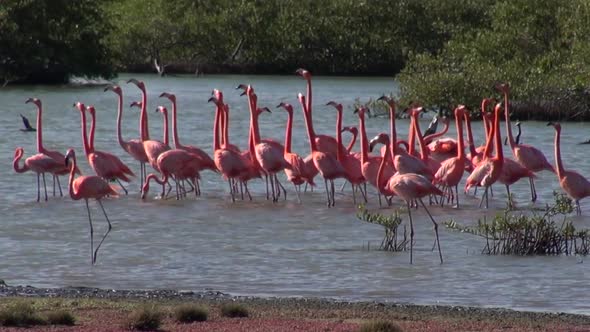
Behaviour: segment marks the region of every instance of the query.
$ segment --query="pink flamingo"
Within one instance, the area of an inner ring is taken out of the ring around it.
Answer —
[[[347,144],[346,151],[353,154],[352,150],[358,138],[358,130],[356,126],[344,126],[346,127],[342,127],[341,132],[345,132],[346,131],[352,134],[351,140],[348,145]],[[357,155],[358,155],[360,159],[360,153],[356,152],[358,153],[353,153]]]
[[[69,182],[69,191],[70,197],[74,200],[84,199],[85,201],[88,214],[88,218],[90,226],[91,260],[91,264],[95,264],[98,251],[103,242],[111,230],[112,226],[101,201],[102,198],[108,195],[114,197],[118,196],[117,190],[102,178],[98,176],[80,176],[75,179],[75,169],[77,163],[75,153],[73,149],[68,149],[65,159],[67,165],[70,158],[72,161]],[[99,204],[103,212],[108,225],[108,229],[95,250],[93,244],[93,227],[88,202],[91,198],[95,199]]]
[[[469,187],[476,186],[486,187],[479,206],[481,206],[485,197],[486,202],[486,208],[488,208],[488,190],[500,177],[504,161],[499,128],[501,104],[497,104],[494,111],[495,117],[493,125],[491,128],[488,141],[484,155],[487,155],[491,147],[491,141],[494,139],[496,155],[494,158],[488,158],[483,160],[474,170],[466,180],[465,191],[468,191]]]
[[[430,181],[423,176],[415,173],[397,174],[389,178],[384,176],[384,171],[387,162],[386,159],[391,158],[390,150],[390,140],[387,134],[381,133],[370,142],[371,148],[378,143],[385,145],[386,149],[386,153],[380,165],[378,175],[379,190],[385,195],[394,195],[398,196],[406,201],[409,216],[410,230],[410,263],[413,263],[413,239],[414,235],[413,222],[411,214],[411,203],[416,200],[420,202],[429,216],[434,225],[437,245],[441,264],[443,263],[443,259],[439,240],[438,229],[438,225],[422,200],[423,197],[431,195],[445,195],[442,191],[434,186]]]
[[[122,136],[121,127],[123,112],[123,100],[122,89],[117,85],[112,85],[105,88],[103,92],[110,91],[115,93],[118,97],[117,129],[117,139],[119,144],[129,155],[140,163],[140,188],[141,190],[141,185],[144,181],[146,176],[146,170],[145,165],[148,161],[141,139],[132,139],[127,141],[123,140]]]
[[[25,103],[32,103],[36,105],[37,109],[37,117],[36,121],[37,129],[37,153],[43,154],[50,157],[60,164],[61,164],[65,157],[63,154],[58,151],[47,150],[43,145],[42,134],[42,116],[43,110],[41,101],[37,98],[30,98],[25,101]],[[59,176],[69,174],[69,169],[62,164],[62,168],[58,168],[52,173],[53,181],[53,196],[55,196],[55,187],[56,181],[59,189],[60,196],[63,196],[61,185],[59,180]],[[76,172],[79,174],[80,172],[77,168]]]
[[[197,147],[188,145],[186,146],[181,144],[178,136],[177,121],[177,106],[176,95],[164,92],[160,95],[161,99],[163,97],[167,98],[171,101],[172,105],[172,126],[173,140],[174,144],[177,149],[181,149],[194,154],[198,156],[201,160],[201,169],[204,170],[218,171],[213,160],[205,151]]]
[[[433,184],[442,184],[443,190],[447,191],[452,203],[454,201],[455,195],[457,200],[457,207],[459,207],[458,185],[464,172],[466,157],[465,159],[463,136],[463,127],[462,120],[465,115],[465,106],[460,105],[454,110],[457,132],[457,156],[446,160],[442,162],[440,167],[437,171],[434,176]],[[452,190],[453,186],[456,189],[454,194]],[[445,200],[440,200],[442,204]]]
[[[538,172],[543,170],[547,170],[555,173],[555,170],[547,160],[544,154],[539,150],[533,146],[522,144],[516,144],[512,132],[509,115],[509,108],[508,97],[510,89],[509,84],[500,84],[495,87],[504,94],[505,121],[509,144],[516,161],[533,172]],[[535,202],[537,197],[533,178],[529,176],[529,180],[532,194],[532,201]]]
[[[353,199],[353,203],[356,204],[356,188],[360,191],[366,204],[367,200],[366,194],[363,191],[361,184],[367,182],[362,173],[362,168],[361,161],[348,153],[337,148],[337,159],[345,169],[346,174],[345,179],[352,184]],[[342,136],[341,132],[342,126],[342,115],[343,109],[342,105],[333,101],[331,101],[326,104],[328,106],[333,106],[337,112],[336,131],[337,143],[338,145],[342,144]]]
[[[84,150],[89,163],[92,168],[98,176],[103,178],[106,180],[116,179],[123,188],[119,180],[129,182],[130,180],[127,176],[133,174],[118,158],[108,153],[94,150],[89,143],[86,133],[86,114],[85,116],[86,106],[82,103],[78,102],[73,105],[80,111],[81,117],[81,131]],[[93,138],[91,134],[91,142]]]
[[[135,79],[131,79],[127,81],[127,84],[131,83],[137,86],[140,90],[142,96],[141,101],[137,104],[143,112],[147,112],[147,95],[145,85],[143,81],[139,81]],[[140,131],[141,141],[148,140],[150,139],[148,121],[147,113],[143,122],[140,118],[139,126],[140,124]],[[143,131],[143,137],[141,133],[141,132]]]
[[[315,167],[324,179],[327,197],[327,206],[330,207],[335,205],[335,200],[334,196],[335,192],[334,187],[334,179],[339,178],[343,178],[347,175],[343,167],[333,155],[319,151],[316,142],[315,135],[312,129],[310,113],[307,108],[307,104],[304,96],[300,92],[298,95],[298,99],[302,107],[306,125],[307,132],[309,137],[309,141],[312,159]],[[330,183],[330,190],[328,187],[328,180]]]
[[[569,170],[565,170],[562,161],[560,151],[560,143],[561,125],[558,123],[553,123],[551,122],[547,124],[554,127],[556,132],[555,137],[555,144],[554,148],[555,154],[556,172],[561,187],[575,202],[577,215],[581,215],[581,209],[579,201],[584,198],[590,196],[590,182],[583,176],[577,172]]]
[[[417,172],[411,172],[426,176],[430,180],[434,179],[434,175],[440,167],[440,162],[437,161],[430,157],[429,151],[425,143],[420,129],[418,117],[419,117],[420,113],[424,111],[422,107],[418,107],[410,110],[410,116],[412,120],[410,125],[413,127],[413,131],[414,135],[418,138],[420,149],[420,158],[425,165],[427,166],[428,170],[424,170]]]
[[[201,166],[201,160],[195,155],[182,149],[173,149],[164,152],[159,155],[157,160],[158,168],[161,170],[162,178],[158,179],[156,174],[149,174],[145,183],[143,186],[141,198],[144,199],[149,191],[149,183],[150,179],[154,179],[159,184],[163,186],[168,183],[170,177],[172,177],[176,185],[176,199],[178,200],[185,196],[186,196],[186,191],[181,187],[180,182],[182,180],[188,180],[195,189],[195,195],[199,194],[199,187],[197,182],[200,177],[199,171]]]
[[[119,175],[115,177],[116,180],[127,195],[127,191],[121,183],[119,178],[127,182],[131,181],[126,176],[134,176],[134,173],[116,156],[110,153],[101,151],[96,151],[94,147],[94,139],[96,124],[96,112],[94,106],[91,105],[86,107],[86,111],[88,111],[91,115],[92,120],[91,124],[88,147],[89,145],[89,151],[94,154],[89,158],[106,158],[110,163],[113,166],[119,171],[114,172]],[[107,168],[102,167],[100,170],[107,171]],[[97,163],[101,163],[99,160]],[[99,168],[102,166],[98,166]]]
[[[288,180],[294,185],[298,200],[300,203],[300,186],[304,183],[308,183],[312,186],[315,186],[312,176],[311,178],[304,172],[306,171],[303,159],[297,154],[291,151],[293,117],[293,108],[291,104],[281,102],[276,108],[282,108],[287,112],[288,116],[286,125],[284,158],[292,167],[292,169],[285,168],[284,170]]]
[[[249,171],[248,165],[240,153],[226,147],[222,147],[220,143],[220,137],[219,132],[221,128],[219,124],[222,110],[224,106],[219,99],[214,96],[209,99],[209,102],[213,102],[217,105],[216,110],[213,131],[213,135],[214,161],[217,168],[228,181],[232,202],[235,202],[235,191],[233,182],[237,180],[241,176]]]
[[[24,166],[20,168],[19,162],[24,153],[24,149],[22,147],[18,147],[15,151],[13,163],[13,169],[18,173],[23,173],[30,170],[37,174],[37,202],[40,202],[40,177],[43,176],[43,183],[45,191],[45,201],[48,201],[46,185],[45,173],[55,173],[63,167],[63,163],[60,163],[47,155],[40,153],[34,155],[25,159]]]

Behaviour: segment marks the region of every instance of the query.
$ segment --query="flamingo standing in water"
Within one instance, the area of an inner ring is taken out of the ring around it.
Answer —
[[[471,186],[478,186],[485,187],[485,190],[479,205],[481,207],[485,197],[486,204],[486,208],[488,208],[488,191],[492,184],[499,180],[502,170],[504,160],[499,129],[500,114],[501,108],[501,104],[496,104],[494,115],[495,117],[494,122],[491,128],[487,144],[485,149],[484,156],[488,155],[491,145],[492,140],[494,140],[496,156],[493,158],[487,158],[480,162],[474,170],[466,180],[465,189],[466,193]]]
[[[75,153],[73,149],[69,149],[66,154],[65,163],[68,164],[68,159],[72,160],[69,182],[69,191],[70,197],[74,200],[84,199],[86,204],[90,229],[91,259],[91,264],[95,264],[97,258],[97,254],[100,247],[112,228],[112,226],[101,201],[102,198],[108,195],[114,197],[118,196],[117,190],[102,178],[98,176],[80,176],[75,179],[75,169],[77,163]],[[91,198],[95,199],[99,204],[103,212],[108,225],[108,229],[95,250],[93,244],[93,227],[88,202]]]
[[[335,192],[334,187],[334,179],[339,178],[345,178],[346,172],[342,165],[338,161],[334,155],[319,151],[316,142],[315,135],[312,129],[310,113],[307,108],[307,104],[304,96],[300,92],[298,95],[298,99],[302,107],[306,125],[307,132],[309,137],[309,141],[312,161],[315,167],[324,179],[327,197],[327,206],[330,207],[335,205],[335,200],[334,196]],[[328,188],[328,182],[330,182],[330,188]]]
[[[164,92],[160,96],[160,98],[164,97],[170,100],[172,104],[172,125],[173,141],[176,149],[181,149],[194,154],[198,156],[201,160],[201,170],[210,170],[216,172],[217,169],[213,160],[205,151],[197,147],[189,145],[181,145],[178,135],[177,122],[177,105],[176,96],[173,94]]]
[[[555,173],[555,170],[547,160],[544,154],[539,150],[533,146],[522,144],[516,144],[515,140],[512,134],[512,128],[510,123],[510,119],[508,98],[510,88],[508,84],[500,84],[495,87],[504,94],[504,104],[506,131],[507,131],[508,141],[516,161],[533,172],[538,172],[543,170],[547,170]],[[529,178],[532,195],[532,201],[535,202],[537,197],[533,176]]]
[[[94,147],[94,141],[96,125],[96,112],[94,106],[90,105],[86,107],[86,111],[90,113],[92,118],[88,145],[91,153],[94,153],[93,158],[94,158],[100,155],[101,158],[107,158],[113,166],[114,165],[125,177],[130,176],[134,176],[134,173],[116,156],[110,153],[101,151],[96,151]],[[119,177],[114,177],[126,194],[128,193],[124,186],[120,183]],[[128,182],[131,180],[120,178]]]
[[[465,159],[463,136],[463,127],[462,120],[465,115],[465,106],[460,105],[454,110],[457,132],[457,156],[446,160],[442,162],[440,167],[435,174],[434,177],[433,183],[442,185],[444,191],[447,191],[448,196],[451,200],[452,204],[456,195],[457,203],[456,207],[459,207],[458,185],[463,175],[465,167],[466,157]],[[453,186],[455,189],[455,193],[453,193]],[[440,201],[443,203],[444,199]]]
[[[381,133],[370,142],[371,151],[376,144],[380,143],[386,146],[386,152],[380,165],[378,173],[378,181],[379,190],[385,195],[394,195],[398,196],[406,201],[409,216],[410,230],[410,263],[413,263],[413,239],[414,235],[413,222],[411,214],[412,209],[411,204],[416,200],[420,202],[433,223],[436,237],[436,243],[438,248],[441,265],[443,261],[438,232],[438,225],[422,200],[423,197],[431,195],[445,195],[442,191],[434,186],[428,179],[421,175],[413,173],[397,174],[389,178],[384,176],[384,171],[387,161],[386,159],[391,158],[390,150],[390,140],[387,134]]]
[[[37,153],[46,155],[53,159],[58,163],[61,164],[65,157],[63,154],[58,151],[47,150],[43,145],[42,132],[42,116],[43,112],[42,103],[38,98],[30,98],[25,101],[25,103],[32,103],[36,105],[37,109],[37,117],[36,121],[37,131],[36,135],[37,143]],[[53,197],[56,193],[55,190],[55,186],[56,182],[60,192],[60,196],[63,196],[61,185],[59,180],[59,176],[65,175],[69,173],[69,169],[63,164],[61,168],[57,168],[51,173],[53,178]],[[80,172],[77,168],[76,171],[79,175]],[[45,182],[44,173],[43,175],[44,180]]]
[[[555,144],[554,148],[555,156],[555,167],[560,186],[575,202],[577,215],[581,215],[580,199],[590,196],[590,182],[582,175],[574,171],[564,169],[560,151],[560,144],[561,124],[550,122],[546,125],[555,127]]]
[[[19,167],[19,160],[23,157],[24,151],[23,147],[18,147],[15,151],[13,163],[13,169],[18,173],[23,173],[30,170],[37,174],[37,202],[40,202],[40,177],[43,176],[43,182],[46,202],[48,199],[46,186],[45,173],[54,173],[63,167],[63,163],[60,163],[47,155],[40,153],[34,155],[25,159],[24,167]]]
[[[122,89],[117,85],[112,85],[106,87],[103,91],[111,91],[115,93],[118,97],[117,129],[117,139],[119,144],[129,155],[140,163],[140,190],[146,176],[146,166],[145,166],[148,161],[141,139],[132,139],[127,141],[123,140],[121,131],[121,127],[123,112],[123,100]]]
[[[362,173],[362,168],[361,161],[348,153],[337,148],[337,159],[345,169],[346,173],[345,179],[352,184],[353,202],[356,205],[356,188],[360,191],[366,204],[367,198],[361,187],[366,181]],[[333,101],[331,101],[326,104],[328,106],[333,106],[337,112],[336,131],[337,143],[339,146],[342,142],[342,136],[341,132],[342,126],[342,115],[343,109],[342,105]]]
[[[288,180],[294,185],[298,200],[300,203],[300,186],[304,183],[308,183],[312,186],[316,186],[312,178],[309,178],[309,174],[305,174],[305,165],[303,159],[297,154],[291,151],[293,117],[293,108],[291,104],[282,102],[276,107],[285,109],[288,115],[285,136],[285,140],[284,159],[293,167],[290,169],[286,168],[284,170]]]

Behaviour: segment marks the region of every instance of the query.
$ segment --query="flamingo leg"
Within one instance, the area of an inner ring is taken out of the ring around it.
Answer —
[[[277,176],[275,172],[275,178],[278,186],[283,192],[284,196],[284,200],[288,199],[287,198],[287,193],[285,187],[282,185]]]
[[[579,201],[580,200],[575,200],[576,208],[577,215],[581,216],[581,207]]]
[[[529,180],[531,188],[531,196],[532,202],[535,202],[537,198],[536,189],[534,182],[534,180],[531,176],[529,179]]]
[[[37,173],[37,200],[35,201],[39,202],[40,200],[40,173]]]
[[[379,205],[381,208],[382,204],[381,193],[379,192],[378,193],[378,197]]]
[[[52,194],[55,198],[56,190],[55,192],[56,186],[56,175],[54,174],[52,175],[53,185],[53,190]]]
[[[235,202],[234,191],[233,192],[232,179],[230,178],[229,177],[228,181],[232,202]]]
[[[345,181],[341,186],[340,190],[341,192],[345,190],[344,189],[346,185],[348,182],[349,181]]]
[[[487,197],[488,187],[485,187],[484,195],[483,193],[479,204],[479,208],[481,208],[484,200],[485,198],[487,203]],[[486,207],[487,209],[487,205],[486,203]]]
[[[63,194],[59,178],[59,176],[56,176],[57,184],[59,189],[60,195],[60,197],[63,197]]]
[[[128,194],[128,193],[127,189],[123,186],[119,179],[116,179],[117,182],[121,188],[122,188],[126,195]]]
[[[91,216],[88,204],[88,199],[85,199],[86,206],[87,210],[89,223],[90,227],[90,235],[91,253],[91,264],[94,265],[95,261],[94,256],[93,237],[93,227],[91,219]]]
[[[304,189],[304,193],[307,192],[308,183],[306,181]]]
[[[96,262],[97,254],[100,247],[107,236],[110,232],[112,228],[111,222],[110,221],[108,217],[100,199],[96,199],[99,204],[103,212],[105,217],[108,224],[108,228],[104,235],[103,236],[95,251],[94,252],[94,263]]]
[[[459,198],[458,189],[458,185],[455,185],[455,193],[456,199],[457,205],[456,203],[456,208],[459,208]]]
[[[513,203],[512,198],[509,187],[508,185],[505,185],[508,197],[508,205],[509,209],[513,209]]]
[[[266,190],[266,198],[268,201],[270,197],[269,196],[269,185],[268,176],[269,175],[265,174],[265,178]]]
[[[368,203],[366,192],[366,183],[363,183],[363,187],[359,186],[359,189],[363,197],[365,203]],[[364,186],[364,191],[363,189]]]
[[[436,237],[436,241],[439,253],[440,261],[442,265],[443,262],[442,251],[441,251],[439,238],[438,229],[438,225],[427,208],[423,202],[421,198],[418,199],[422,205],[429,216],[434,225],[434,228]]]
[[[357,205],[356,204],[356,187],[355,185],[351,183],[352,188],[353,200],[353,204]]]
[[[300,188],[297,185],[293,184],[293,186],[294,186],[297,197],[298,203],[301,204],[300,194],[299,190],[300,192]]]
[[[250,201],[252,201],[252,197],[249,191],[247,184],[247,182],[242,183],[244,184],[244,190],[246,193]]]
[[[274,175],[270,175],[271,179],[270,178],[270,183],[272,194],[272,200],[273,202],[277,202],[278,200],[277,196],[276,198],[275,187],[275,182],[273,176]],[[268,182],[268,177],[267,180]]]
[[[335,205],[335,188],[334,181],[332,178],[330,181],[331,188],[331,192],[332,206],[333,208]]]
[[[331,207],[330,193],[329,192],[328,185],[328,181],[325,177],[324,179],[326,192],[327,198],[327,206],[330,207]]]
[[[413,242],[414,232],[413,223],[412,219],[411,212],[412,207],[411,206],[410,201],[406,201],[408,209],[409,220],[410,226],[410,264],[413,264]]]
[[[49,200],[48,199],[47,192],[46,184],[45,173],[42,173],[43,182],[45,195],[45,201]]]

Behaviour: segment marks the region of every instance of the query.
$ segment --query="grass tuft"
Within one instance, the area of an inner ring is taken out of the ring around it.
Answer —
[[[243,305],[238,303],[228,303],[221,306],[221,312],[222,316],[232,318],[242,318],[249,317],[249,312],[247,308]]]
[[[181,323],[185,323],[202,322],[207,320],[208,316],[208,309],[205,307],[193,304],[184,304],[177,306],[174,310],[174,317],[177,321]]]
[[[403,331],[400,326],[392,322],[384,320],[374,320],[372,321],[366,322],[361,325],[359,332],[401,332]]]
[[[4,326],[25,327],[39,325],[45,325],[46,321],[44,320],[36,314],[30,302],[21,301],[23,302],[18,302],[0,311],[0,325]]]
[[[75,325],[76,320],[72,313],[68,311],[64,310],[55,310],[57,311],[52,311],[47,313],[46,316],[47,323],[51,325],[62,325],[71,326]]]
[[[152,305],[145,305],[132,312],[129,316],[126,324],[128,329],[134,330],[149,331],[158,330],[162,324],[162,322],[164,315],[159,309]]]

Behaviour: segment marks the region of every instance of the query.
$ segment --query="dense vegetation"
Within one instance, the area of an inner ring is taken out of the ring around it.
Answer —
[[[590,78],[590,3],[586,0],[551,0],[543,1],[513,0],[424,0],[412,1],[398,0],[380,1],[346,0],[248,0],[123,0],[119,1],[105,0],[4,0],[0,5],[0,82],[62,82],[72,75],[111,77],[116,71],[138,71],[183,72],[290,73],[302,65],[317,74],[399,75],[403,104],[419,100],[424,106],[451,109],[459,102],[476,109],[482,96],[494,95],[493,84],[499,81],[511,82],[515,99],[526,103],[515,104],[515,110],[533,119],[540,108],[556,119],[567,117],[590,120],[590,94],[585,90]]]

